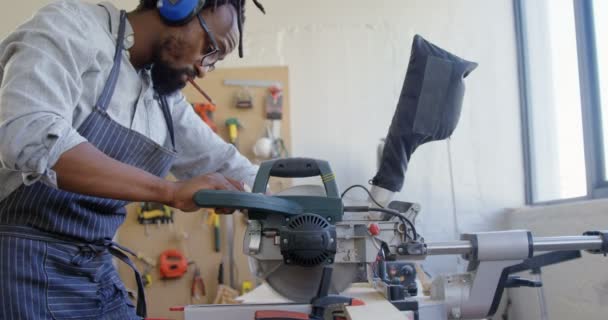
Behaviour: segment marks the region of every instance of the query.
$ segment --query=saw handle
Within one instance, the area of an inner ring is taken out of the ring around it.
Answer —
[[[270,177],[291,178],[302,178],[320,176],[325,187],[327,197],[336,198],[340,197],[334,175],[327,161],[308,158],[286,158],[266,161],[261,164],[252,190],[253,193],[266,193],[268,182]]]
[[[275,161],[272,166],[269,173],[270,176],[288,178],[299,178],[312,177],[321,175],[321,171],[317,162],[317,160],[305,158],[289,158],[285,159],[280,159]]]
[[[220,208],[237,209],[241,210],[246,209],[251,209],[260,212],[281,214],[284,215],[295,215],[303,213],[303,209],[301,205],[295,202],[290,200],[272,196],[268,196],[261,194],[221,190],[200,190],[194,194],[193,198],[194,202],[198,207],[205,208]]]

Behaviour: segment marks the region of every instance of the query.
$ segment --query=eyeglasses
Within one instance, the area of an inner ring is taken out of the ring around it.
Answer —
[[[197,17],[202,28],[205,31],[211,42],[208,52],[204,54],[200,62],[201,67],[206,68],[206,72],[211,72],[215,70],[215,63],[217,62],[220,50],[218,45],[213,35],[210,31],[207,25],[202,17],[199,12]],[[209,95],[205,93],[205,92],[192,78],[189,81],[197,91],[203,95],[212,105],[216,105],[215,104]]]
[[[217,62],[220,50],[218,45],[213,35],[210,31],[207,25],[199,12],[197,16],[197,17],[202,28],[206,33],[211,41],[211,45],[209,47],[209,51],[203,55],[200,64],[203,68],[207,68],[207,72],[212,72],[215,68],[215,63]]]

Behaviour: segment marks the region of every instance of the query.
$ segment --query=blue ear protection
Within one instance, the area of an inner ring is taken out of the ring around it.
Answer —
[[[206,0],[158,0],[157,6],[161,17],[164,21],[166,23],[170,25],[182,25],[187,23],[196,16],[196,15],[205,4]]]

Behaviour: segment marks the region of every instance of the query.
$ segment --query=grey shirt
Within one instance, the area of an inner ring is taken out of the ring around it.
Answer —
[[[56,175],[52,168],[63,153],[86,140],[76,130],[92,111],[106,81],[113,63],[120,13],[111,3],[105,3],[101,6],[69,0],[53,3],[43,8],[0,43],[0,201],[22,185],[29,185],[39,181],[57,188]],[[180,180],[207,173],[217,172],[252,185],[257,169],[231,145],[226,143],[199,118],[180,92],[168,97],[174,125],[176,149],[180,156],[170,171]],[[128,48],[133,47],[133,28],[127,22],[124,55],[116,90],[107,111],[111,118],[123,126],[138,132],[164,146],[171,147],[171,141],[161,107],[155,98],[149,71],[135,69],[129,61]]]

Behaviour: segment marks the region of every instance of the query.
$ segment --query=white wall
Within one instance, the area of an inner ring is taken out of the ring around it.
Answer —
[[[608,276],[607,259],[601,255],[591,255],[583,252],[583,257],[575,262],[569,262],[543,269],[544,292],[546,297],[549,319],[556,320],[579,319],[605,319],[608,312]],[[584,231],[601,230],[606,230],[608,223],[608,199],[542,207],[526,208],[508,214],[508,226],[512,228],[521,228],[531,230],[535,236],[581,235]],[[536,290],[524,288],[510,290],[512,305],[510,312],[512,319],[525,320],[531,320],[540,319],[539,307]]]
[[[290,69],[293,150],[295,155],[326,159],[331,162],[342,189],[354,183],[365,184],[373,177],[376,165],[376,145],[380,138],[385,136],[398,98],[408,62],[411,40],[416,33],[464,58],[477,62],[481,65],[467,80],[467,89],[461,121],[450,143],[451,155],[446,141],[423,146],[413,157],[406,179],[405,189],[397,198],[421,203],[423,210],[419,223],[426,240],[452,240],[458,231],[477,231],[497,228],[505,208],[522,206],[524,201],[516,54],[512,0],[408,0],[365,1],[361,0],[264,0],[268,15],[262,16],[249,1],[248,7],[245,43],[246,57],[240,60],[234,56],[223,63],[228,67],[277,65],[287,65]],[[0,37],[48,0],[14,2],[18,9],[0,12]],[[430,267],[436,271],[455,270],[455,257],[439,260]],[[115,2],[128,9],[135,7],[137,0]],[[449,179],[451,162],[454,183]]]
[[[19,25],[34,14],[36,10],[47,4],[54,2],[54,0],[28,0],[26,1],[15,1],[11,4],[10,9],[5,9],[0,12],[0,39],[4,38],[7,35]],[[140,0],[110,0],[110,2],[127,10],[129,10],[136,7]],[[103,1],[89,0],[83,0],[92,3],[99,3]]]

